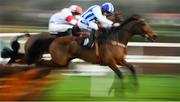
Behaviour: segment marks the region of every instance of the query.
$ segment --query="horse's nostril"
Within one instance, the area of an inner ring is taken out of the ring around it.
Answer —
[[[157,35],[155,35],[154,34],[153,39],[157,39]]]

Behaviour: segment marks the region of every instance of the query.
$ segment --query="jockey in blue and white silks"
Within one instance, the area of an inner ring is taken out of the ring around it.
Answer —
[[[106,17],[112,15],[114,12],[114,6],[110,3],[106,3],[102,4],[102,6],[96,5],[92,6],[89,8],[82,14],[80,19],[79,19],[77,24],[80,29],[85,29],[91,31],[91,33],[89,37],[85,38],[82,44],[84,46],[89,48],[93,47],[94,42],[95,38],[95,31],[99,30],[98,25],[98,24],[102,24],[100,25],[104,27],[102,28],[112,28],[110,27],[114,26],[113,22],[107,19]]]
[[[78,27],[81,29],[86,29],[91,31],[92,29],[94,30],[98,30],[98,26],[97,23],[99,23],[103,25],[103,27],[108,28],[112,27],[113,22],[107,19],[106,16],[109,15],[113,14],[114,10],[114,8],[112,4],[110,3],[105,3],[101,6],[97,5],[92,6],[84,12],[81,16],[80,20],[78,22]]]

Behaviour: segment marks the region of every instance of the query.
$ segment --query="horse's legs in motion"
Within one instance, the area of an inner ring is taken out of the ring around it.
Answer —
[[[120,71],[115,63],[115,62],[111,63],[109,66],[115,73],[120,79],[122,84],[122,88],[123,86],[123,76],[121,71]]]
[[[121,84],[120,82],[121,86],[121,89],[124,89],[123,80],[123,76],[121,72],[118,68],[116,64],[115,63],[111,63],[109,66],[115,73],[118,77],[119,79],[120,77]],[[109,96],[110,94],[111,93],[113,89],[117,89],[115,87],[116,83],[116,79],[115,78],[117,77],[115,77],[111,86],[108,92]]]
[[[120,64],[127,67],[127,69],[128,67],[131,72],[134,79],[134,84],[137,85],[138,85],[136,73],[135,67],[131,64],[129,63],[124,59],[125,60],[122,60]]]
[[[123,76],[121,72],[118,68],[116,64],[114,63],[110,64],[109,66],[116,74],[120,79],[123,79]]]

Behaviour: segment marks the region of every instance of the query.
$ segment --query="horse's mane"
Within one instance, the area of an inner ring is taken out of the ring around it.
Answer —
[[[136,14],[135,14],[131,16],[121,23],[122,24],[118,27],[107,30],[108,29],[101,29],[101,33],[102,33],[104,34],[100,34],[97,39],[98,42],[102,44],[106,44],[105,43],[110,35],[112,34],[110,33],[116,32],[120,29],[127,24],[132,21],[141,19],[141,16]]]
[[[121,23],[120,27],[117,28],[119,29],[123,27],[123,26],[130,22],[136,20],[138,20],[142,17],[140,15],[136,14],[135,14],[131,16],[127,19]]]

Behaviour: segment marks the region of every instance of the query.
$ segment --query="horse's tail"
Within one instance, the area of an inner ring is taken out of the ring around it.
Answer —
[[[30,37],[30,34],[26,33],[27,34],[21,35],[16,37],[15,40],[14,39],[11,43],[11,48],[7,47],[3,48],[1,53],[1,57],[4,58],[9,58],[18,54],[18,50],[20,49],[20,43],[17,41],[21,38],[26,37]]]

